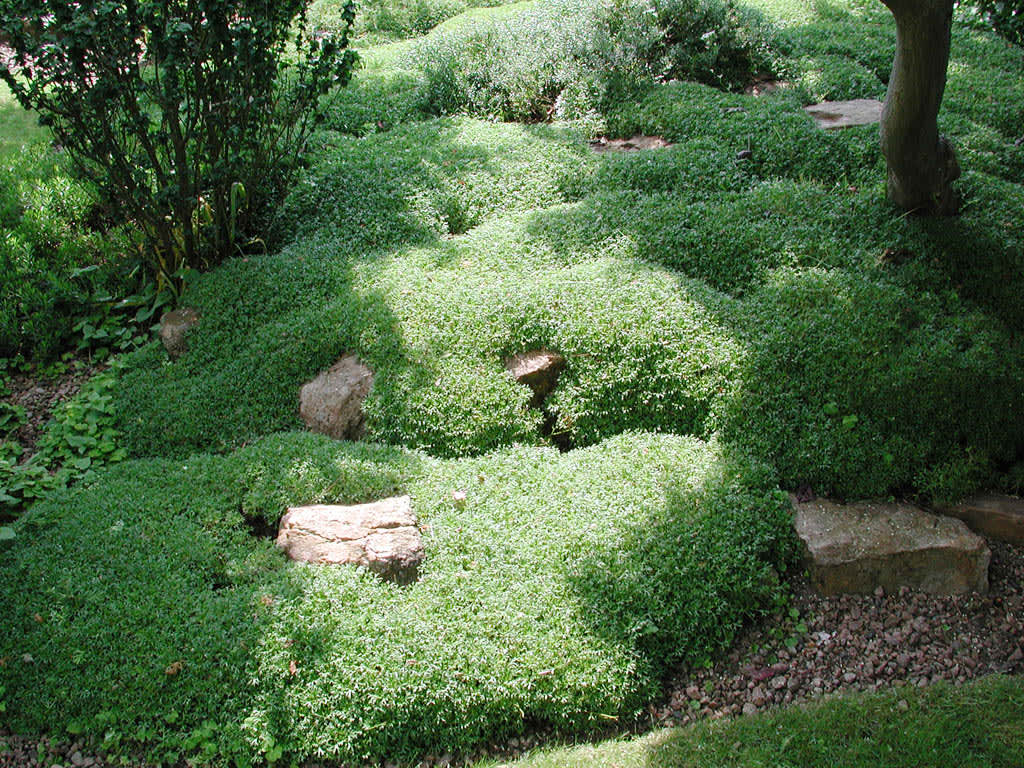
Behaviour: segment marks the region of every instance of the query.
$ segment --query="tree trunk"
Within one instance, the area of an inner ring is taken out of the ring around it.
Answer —
[[[958,211],[959,199],[951,184],[961,173],[952,144],[938,133],[937,118],[945,85],[949,55],[953,0],[881,0],[893,13],[897,26],[897,48],[881,121],[881,143],[888,167],[888,198],[905,210],[926,214],[952,215]]]

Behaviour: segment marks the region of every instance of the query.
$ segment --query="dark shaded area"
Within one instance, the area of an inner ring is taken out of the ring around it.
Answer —
[[[270,522],[263,516],[258,514],[248,514],[240,507],[239,512],[242,518],[243,523],[249,534],[255,538],[271,541],[276,541],[278,534],[278,530],[277,525]]]

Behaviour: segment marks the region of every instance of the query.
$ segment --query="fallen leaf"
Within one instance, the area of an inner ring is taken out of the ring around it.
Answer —
[[[184,664],[182,661],[176,661],[167,666],[164,673],[168,676],[176,676],[183,670]]]

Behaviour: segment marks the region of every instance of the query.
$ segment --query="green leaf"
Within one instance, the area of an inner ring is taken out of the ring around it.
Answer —
[[[76,449],[90,447],[96,444],[96,438],[89,435],[78,435],[70,434],[65,437],[67,444]]]

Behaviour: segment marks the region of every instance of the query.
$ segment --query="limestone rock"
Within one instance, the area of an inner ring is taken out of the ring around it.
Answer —
[[[962,521],[934,514],[909,504],[870,502],[843,505],[822,500],[795,504],[795,528],[807,547],[809,572],[815,588],[825,595],[848,593],[871,594],[880,586],[887,592],[893,592],[904,586],[936,594],[958,594],[972,591],[987,592],[990,552],[983,539],[970,531]]]
[[[1019,545],[1024,545],[1024,499],[996,494],[986,494],[973,497],[955,505],[940,507],[939,512],[961,519],[973,530],[989,538]]]
[[[883,103],[873,99],[858,99],[854,100],[831,102],[827,101],[804,108],[814,119],[818,127],[825,130],[839,129],[855,126],[872,124],[880,122],[882,113]]]
[[[562,355],[545,349],[540,349],[517,354],[505,360],[505,367],[519,383],[529,387],[535,393],[530,406],[538,407],[556,386],[560,373],[565,369],[566,361]]]
[[[610,139],[603,137],[589,142],[592,150],[599,153],[610,152],[630,152],[642,150],[661,149],[671,146],[670,142],[659,136],[638,135],[625,139]]]
[[[363,566],[385,578],[404,584],[415,580],[424,555],[422,540],[408,495],[355,506],[317,505],[289,508],[280,523],[277,543],[292,560],[321,564],[347,564]]]
[[[364,434],[364,417],[362,405],[372,386],[374,379],[373,372],[352,355],[345,355],[329,368],[301,387],[300,394],[300,416],[309,430],[338,439],[359,439]]]
[[[162,342],[171,359],[177,359],[187,351],[186,334],[199,323],[200,317],[198,311],[192,308],[185,307],[165,313],[161,317],[159,334]]]

